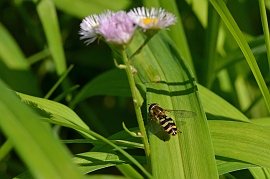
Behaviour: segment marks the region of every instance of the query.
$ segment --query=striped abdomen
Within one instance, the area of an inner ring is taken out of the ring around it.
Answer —
[[[178,132],[175,122],[169,117],[165,115],[161,115],[163,116],[158,116],[159,121],[161,125],[167,133],[173,136],[175,136]]]

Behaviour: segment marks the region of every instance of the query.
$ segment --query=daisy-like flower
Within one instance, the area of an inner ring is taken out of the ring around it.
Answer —
[[[142,7],[137,7],[139,8],[135,8],[129,12],[128,13],[128,14],[131,18],[135,24],[142,28],[144,31],[151,30],[157,30],[168,27],[176,22],[176,17],[171,13],[165,11],[164,9],[160,8],[159,9],[153,8],[152,7],[150,11],[148,8]]]
[[[88,45],[96,40],[99,36],[99,35],[97,32],[97,30],[99,27],[101,20],[111,17],[114,13],[111,11],[107,10],[106,12],[99,14],[100,15],[95,14],[88,16],[87,17],[83,19],[82,23],[80,25],[81,30],[80,28],[79,34],[81,35],[80,39],[88,39],[84,42]]]
[[[97,29],[97,33],[102,36],[105,40],[107,42],[114,45],[123,46],[127,45],[131,40],[133,36],[136,29],[131,19],[127,14],[125,11],[118,11],[110,17],[108,18],[104,18],[101,20],[99,28]]]

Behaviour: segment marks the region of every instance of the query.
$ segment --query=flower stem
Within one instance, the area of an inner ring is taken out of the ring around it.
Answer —
[[[129,61],[135,56],[140,53],[144,46],[149,42],[152,37],[153,36],[148,36],[150,37],[147,37],[143,44],[128,58]]]
[[[134,104],[135,113],[137,118],[139,128],[142,135],[142,141],[144,145],[147,162],[148,169],[150,170],[151,166],[150,155],[150,147],[147,136],[146,132],[142,115],[140,107],[142,106],[143,100],[135,84],[135,81],[133,77],[133,73],[132,73],[129,59],[127,57],[125,52],[123,51],[122,50],[121,54],[123,61],[124,65],[126,66],[125,70],[127,75],[131,91]]]

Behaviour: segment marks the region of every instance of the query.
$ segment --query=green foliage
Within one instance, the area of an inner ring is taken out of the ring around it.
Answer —
[[[270,99],[268,87],[269,79],[269,46],[267,16],[268,10],[262,0],[250,2],[229,0],[226,4],[221,0],[200,1],[195,3],[191,1],[147,1],[143,2],[125,1],[43,0],[39,1],[28,1],[0,2],[0,128],[0,178],[159,178],[269,178],[270,158],[269,106]],[[140,53],[132,58],[131,62],[127,59],[141,46],[146,38],[142,31],[137,32],[127,49],[127,55],[112,50],[101,40],[87,46],[80,40],[78,33],[81,21],[86,15],[103,13],[107,8],[114,11],[143,6],[159,6],[176,15],[178,22],[167,31],[163,29],[146,44]],[[148,124],[154,121],[149,118],[148,108],[150,103],[157,103],[166,110],[187,110],[197,114],[188,118],[182,117],[173,112],[166,112],[176,123],[179,133],[175,136],[170,136],[159,126],[157,134],[148,129]],[[129,64],[138,71],[134,74],[130,71]],[[114,60],[118,62],[120,69],[114,64]]]

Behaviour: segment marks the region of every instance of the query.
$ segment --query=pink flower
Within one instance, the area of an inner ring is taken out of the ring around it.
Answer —
[[[127,14],[125,11],[119,11],[109,17],[105,18],[101,20],[99,28],[97,30],[97,34],[101,35],[105,40],[106,42],[117,45],[127,45],[131,40],[133,36],[136,29],[131,19]]]

